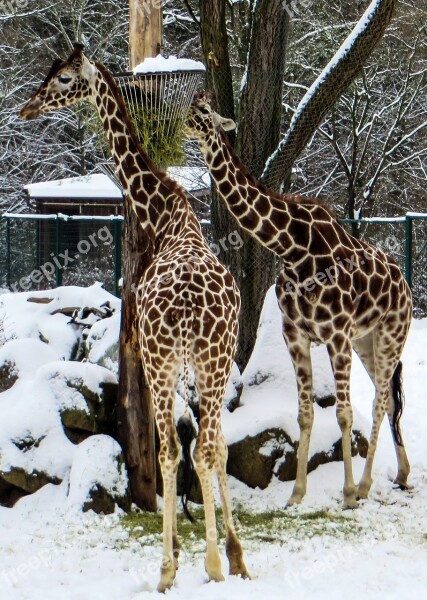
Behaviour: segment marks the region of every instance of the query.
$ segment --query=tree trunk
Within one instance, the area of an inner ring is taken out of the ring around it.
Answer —
[[[152,259],[147,240],[129,201],[125,198],[124,211],[124,223],[123,263],[124,283],[122,295],[122,308],[119,355],[119,393],[117,415],[118,437],[123,449],[129,474],[132,500],[142,509],[153,511],[157,509],[154,422],[152,404],[148,387],[146,383],[142,365],[137,323],[136,302],[136,287]],[[142,43],[141,32],[137,29],[146,17],[146,3],[141,0],[130,0],[130,68],[133,68],[147,56],[152,56],[147,46]],[[157,15],[156,11],[162,11],[154,7],[160,4],[153,0],[152,15]]]
[[[126,198],[124,209],[125,214],[123,256],[124,287],[122,293],[122,307],[120,341],[119,395],[117,413],[118,437],[123,448],[129,475],[132,499],[139,507],[145,510],[155,511],[157,507],[156,498],[156,474],[154,436],[154,420],[150,394],[143,371],[137,325],[136,302],[136,288],[142,275],[151,261],[151,253],[147,245],[147,240],[129,201]]]
[[[260,175],[268,157],[278,144],[280,131],[282,85],[289,19],[281,0],[260,0],[253,16],[247,77],[240,105],[238,145],[242,159],[255,175]],[[232,272],[240,289],[242,301],[240,316],[240,332],[236,361],[241,370],[246,366],[254,346],[260,313],[266,291],[274,281],[276,272],[274,255],[265,249],[249,236],[240,230],[223,203],[213,190],[211,213],[213,240],[218,246],[221,260]],[[200,3],[202,49],[207,66],[207,84],[214,92],[214,107],[223,116],[235,119],[235,110],[226,25],[226,0],[204,0]],[[238,233],[244,242],[239,252],[230,241],[235,239]],[[229,140],[234,143],[234,134]]]
[[[282,108],[283,75],[285,70],[289,28],[289,15],[282,0],[259,0],[253,15],[252,30],[248,59],[247,72],[239,107],[240,116],[237,143],[237,151],[242,161],[253,175],[260,178],[267,160],[279,143]],[[276,279],[277,272],[275,255],[266,249],[250,236],[242,233],[244,243],[242,250],[243,273],[238,281],[241,291],[242,300],[239,347],[237,359],[239,366],[246,366],[254,346],[261,311],[266,292]]]

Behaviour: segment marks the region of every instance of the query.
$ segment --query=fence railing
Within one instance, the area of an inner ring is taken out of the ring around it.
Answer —
[[[102,281],[107,289],[116,295],[120,295],[119,284],[121,273],[121,238],[123,217],[118,216],[98,217],[55,215],[27,215],[5,214],[0,217],[0,287],[18,291],[52,288],[61,285],[89,285],[96,281]],[[345,219],[340,222],[359,238],[379,246],[394,258],[403,271],[413,293],[415,315],[427,316],[427,214],[409,213],[402,218],[376,218],[356,220]],[[209,224],[202,224],[204,232],[210,240]]]

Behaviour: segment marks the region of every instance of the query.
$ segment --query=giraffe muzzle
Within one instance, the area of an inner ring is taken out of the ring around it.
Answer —
[[[41,102],[38,100],[32,100],[32,99],[26,103],[21,109],[19,113],[19,118],[26,120],[31,120],[37,118],[41,113]]]

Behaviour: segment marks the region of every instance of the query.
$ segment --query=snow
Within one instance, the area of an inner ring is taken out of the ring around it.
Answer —
[[[67,499],[68,503],[80,508],[89,498],[88,491],[98,484],[106,489],[115,490],[119,497],[125,496],[127,488],[127,476],[124,463],[117,470],[116,463],[121,453],[121,449],[118,443],[107,435],[95,435],[77,445],[70,473],[70,492]]]
[[[140,74],[162,72],[191,71],[205,71],[205,67],[202,62],[184,58],[178,58],[172,55],[170,57],[166,58],[159,54],[155,57],[149,57],[147,58],[133,69],[133,74]]]
[[[50,198],[81,199],[106,199],[123,200],[123,195],[120,188],[106,174],[94,174],[89,175],[35,183],[25,185],[24,189],[31,198],[37,198],[46,199]],[[210,186],[210,177],[207,169],[203,167],[169,167],[168,172],[170,177],[178,182],[188,192],[196,191]],[[9,216],[26,218],[26,215],[12,215],[8,213],[2,216]],[[41,215],[37,218],[51,218],[51,215]],[[71,220],[73,217],[66,216],[67,220]]]
[[[119,189],[106,174],[93,174],[84,176],[68,178],[57,180],[35,183],[25,185],[24,189],[31,198],[65,198],[69,199],[84,198],[111,199],[121,200],[124,197]]]
[[[77,390],[63,387],[68,378],[81,379],[95,392],[104,376],[114,381],[114,375],[96,364],[68,362],[71,345],[78,337],[63,315],[51,315],[52,309],[67,306],[97,306],[107,299],[114,301],[99,285],[88,288],[63,288],[42,292],[1,295],[11,331],[17,336],[2,347],[3,356],[18,358],[22,346],[22,357],[34,365],[33,377],[24,359],[23,375],[12,388],[0,394],[0,471],[10,462],[47,468],[64,480],[58,485],[48,484],[35,493],[19,500],[13,509],[0,507],[0,597],[12,600],[144,600],[152,597],[158,582],[161,559],[160,535],[133,539],[121,523],[121,511],[105,516],[81,512],[81,506],[95,480],[123,492],[126,482],[123,471],[112,470],[119,448],[112,438],[95,435],[76,447],[63,436],[57,409],[61,402],[78,402]],[[427,383],[427,319],[413,321],[403,357],[406,406],[402,420],[403,433],[412,470],[409,480],[414,489],[406,491],[395,490],[391,481],[396,469],[394,450],[387,422],[382,428],[374,468],[374,482],[369,498],[352,511],[342,511],[343,462],[325,464],[308,475],[308,493],[302,504],[286,511],[295,520],[311,512],[325,510],[346,523],[351,532],[344,535],[333,521],[322,535],[312,535],[297,525],[284,532],[263,537],[247,535],[242,538],[246,562],[253,579],[246,581],[227,575],[228,568],[223,541],[220,546],[225,582],[207,585],[203,565],[203,543],[193,549],[190,539],[184,539],[176,585],[166,594],[171,598],[193,600],[202,596],[207,600],[258,600],[265,597],[293,600],[340,600],[344,596],[372,599],[424,598],[427,585],[426,557],[427,453],[425,391]],[[265,303],[254,354],[243,376],[242,405],[231,415],[224,409],[223,424],[228,441],[267,424],[271,414],[296,430],[296,394],[294,378],[280,333],[280,315],[271,290]],[[232,504],[250,512],[284,509],[294,482],[281,482],[274,478],[267,490],[251,489],[230,476],[229,481]],[[373,387],[358,358],[354,358],[351,383],[352,400],[357,420],[365,427],[371,423]],[[111,335],[104,320],[93,325],[91,352],[101,354],[117,334],[117,315],[110,317]],[[334,409],[320,409],[316,409],[313,444],[323,445],[332,434]],[[326,359],[320,349],[314,349],[315,391],[329,391],[331,382]],[[39,446],[22,453],[11,441],[30,432],[33,437],[43,437]],[[359,479],[365,461],[359,457],[353,459],[354,477]],[[52,297],[51,304],[27,303],[28,296]],[[40,331],[49,333],[48,351],[40,351]],[[257,376],[261,384],[249,385]]]

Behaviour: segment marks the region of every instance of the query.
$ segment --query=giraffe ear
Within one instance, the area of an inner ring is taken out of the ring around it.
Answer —
[[[74,42],[73,47],[75,53],[83,53],[85,49],[85,48],[84,44],[78,42]]]
[[[213,119],[215,126],[219,126],[225,131],[231,131],[236,129],[236,123],[231,119],[223,117],[217,113],[213,111],[212,112]]]
[[[226,131],[231,131],[236,129],[236,124],[234,120],[227,118],[225,118],[221,117],[221,121],[220,124],[223,130]]]

